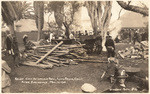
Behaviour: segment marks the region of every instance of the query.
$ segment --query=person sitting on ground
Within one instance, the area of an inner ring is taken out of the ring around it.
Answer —
[[[8,74],[11,72],[11,69],[8,65],[6,61],[3,60],[1,61],[2,65],[2,71],[1,75],[2,79],[2,85],[1,83],[2,87],[2,93],[10,93],[10,90],[11,80]]]
[[[125,88],[123,87],[126,87],[125,83],[125,79],[129,76],[126,74],[126,72],[123,67],[123,66],[120,65],[118,59],[114,58],[115,57],[111,57],[109,58],[108,59],[108,65],[107,66],[106,73],[105,77],[109,79],[111,83],[115,83],[115,81],[117,85],[118,83],[121,87]]]
[[[107,51],[108,56],[107,54],[108,59],[110,57],[115,57],[115,45],[113,40],[111,36],[109,36],[108,39],[107,38],[105,44]]]

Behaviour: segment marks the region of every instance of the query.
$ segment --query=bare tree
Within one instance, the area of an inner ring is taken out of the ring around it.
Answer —
[[[49,13],[50,12],[54,12],[54,14],[55,20],[58,26],[58,28],[60,28],[61,30],[63,23],[63,15],[62,14],[64,13],[62,13],[64,10],[64,3],[66,2],[62,1],[50,1],[47,6],[49,6],[47,8]]]
[[[65,1],[67,2],[63,1],[54,1],[49,3],[49,8],[51,8],[54,12],[54,16],[57,24],[60,29],[61,29],[62,25],[64,25],[66,33],[65,31],[65,34],[68,39],[69,39],[70,26],[73,24],[74,20],[74,16],[75,12],[77,12],[80,6],[80,4],[76,1]]]
[[[95,35],[97,35],[99,30],[100,32],[101,30],[101,33],[103,41],[103,47],[104,45],[106,33],[108,29],[111,17],[111,11],[112,5],[112,1],[87,1],[86,0],[85,5],[88,11],[89,16],[91,20],[92,27]]]
[[[84,3],[86,4],[85,5],[88,10],[88,13],[90,17],[92,26],[95,34],[97,34],[98,31],[102,31],[103,34],[102,34],[104,37],[104,32],[106,31],[109,24],[111,18],[111,14],[112,2],[110,1],[88,1]]]
[[[123,9],[135,12],[142,14],[142,15],[147,16],[149,15],[148,10],[148,8],[146,7],[143,8],[143,7],[136,6],[127,4],[126,2],[122,1],[117,1],[118,3]]]

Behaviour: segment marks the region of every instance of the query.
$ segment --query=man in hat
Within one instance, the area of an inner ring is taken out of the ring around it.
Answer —
[[[136,42],[139,42],[140,44],[141,40],[141,36],[139,32],[139,29],[135,32],[133,40],[135,41],[133,41],[135,45]]]
[[[102,50],[102,36],[100,35],[101,31],[100,31],[98,35],[95,39],[96,51],[97,54],[100,54]]]
[[[114,57],[115,55],[115,47],[114,42],[111,36],[108,36],[106,39],[105,45],[107,50],[107,55],[108,53],[107,57],[109,58],[110,57]]]
[[[104,76],[110,80],[110,83],[114,83],[114,82],[118,83],[121,87],[126,87],[125,84],[125,79],[128,77],[125,70],[123,68],[119,63],[118,59],[114,58],[115,57],[112,57],[108,58],[108,63],[106,71],[103,73],[107,74]]]

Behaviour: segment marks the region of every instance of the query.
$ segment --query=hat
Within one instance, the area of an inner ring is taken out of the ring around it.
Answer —
[[[114,58],[115,57],[112,57],[108,58],[108,60],[109,63],[114,63],[119,64],[119,63],[118,59]]]
[[[23,37],[23,39],[29,37],[25,34]]]

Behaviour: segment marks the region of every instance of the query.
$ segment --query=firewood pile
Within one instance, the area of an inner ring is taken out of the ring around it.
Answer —
[[[138,59],[143,58],[144,59],[148,58],[148,42],[146,41],[142,41],[141,43],[137,43],[133,46],[129,47],[131,48],[127,48],[124,50],[118,51],[118,53],[121,57],[121,58],[125,59],[123,58],[137,58],[135,59],[140,58]]]
[[[86,51],[86,50],[81,47],[85,45],[84,44],[80,44],[68,45],[63,44],[63,41],[57,44],[45,45],[43,45],[34,47],[34,50],[29,50],[24,53],[24,59],[25,59],[23,63],[22,63],[23,65],[34,66],[42,68],[53,68],[55,66],[59,67],[60,66],[66,66],[74,64],[79,64],[77,63],[78,59],[79,61],[87,56]]]

